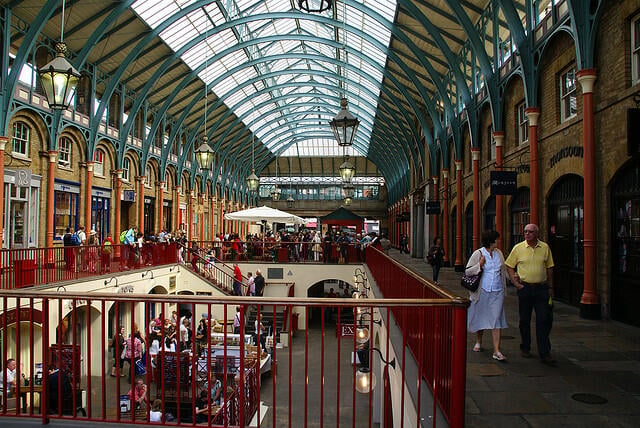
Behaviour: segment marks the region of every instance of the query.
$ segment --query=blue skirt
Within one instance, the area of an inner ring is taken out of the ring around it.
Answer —
[[[478,300],[472,301],[468,309],[467,330],[472,333],[482,330],[503,329],[508,327],[504,310],[504,290],[488,292],[481,288]]]

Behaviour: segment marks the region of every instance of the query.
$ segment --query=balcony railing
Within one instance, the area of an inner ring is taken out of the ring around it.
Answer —
[[[351,426],[418,426],[420,420],[429,420],[429,426],[464,426],[466,301],[442,292],[371,247],[367,249],[368,279],[360,289],[385,299],[215,297],[182,295],[92,293],[56,292],[21,290],[0,290],[0,362],[16,359],[16,386],[9,385],[3,365],[0,381],[9,387],[0,390],[0,416],[48,419],[148,423],[158,414],[162,424],[190,425],[202,422],[214,426],[304,426],[308,423]],[[131,381],[140,380],[147,388],[139,407],[130,399]],[[181,319],[191,314],[192,323],[180,329]],[[286,312],[285,326],[270,325],[271,320],[282,320]],[[130,332],[139,332],[141,343],[130,337]],[[223,392],[221,401],[213,403],[219,389]],[[129,354],[118,339],[120,330]],[[155,281],[163,281],[157,271]]]
[[[11,289],[42,285],[73,280],[86,279],[104,274],[146,267],[154,267],[177,263],[176,244],[152,244],[148,243],[140,249],[126,245],[96,246],[74,246],[49,248],[5,249],[0,250],[0,289]]]

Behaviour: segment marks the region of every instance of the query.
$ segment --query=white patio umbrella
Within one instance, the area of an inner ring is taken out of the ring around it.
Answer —
[[[223,219],[230,220],[235,220],[251,222],[287,223],[290,224],[305,224],[306,222],[303,218],[283,211],[265,206],[257,207],[225,214]]]

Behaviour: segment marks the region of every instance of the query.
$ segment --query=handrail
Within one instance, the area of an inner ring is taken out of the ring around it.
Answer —
[[[209,279],[206,274],[210,268],[209,261],[206,257],[199,253],[200,247],[197,249],[184,246],[187,254],[194,259],[187,261],[186,259],[185,262],[187,267],[190,263],[195,269],[194,263],[200,263],[198,269],[195,273],[204,278]],[[215,285],[223,284],[223,291],[233,293],[233,289],[232,285],[235,280],[235,277],[226,272],[221,269],[215,264],[211,267],[221,275],[228,280],[227,282],[221,281]],[[248,286],[245,282],[241,282],[242,295],[246,295],[248,290]],[[231,287],[227,287],[227,283],[231,283]]]

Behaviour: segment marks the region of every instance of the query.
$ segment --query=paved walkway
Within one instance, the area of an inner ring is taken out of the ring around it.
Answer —
[[[556,367],[547,367],[536,358],[528,359],[521,358],[519,350],[518,309],[515,289],[510,287],[505,300],[505,308],[509,327],[503,331],[502,351],[508,359],[507,364],[491,360],[491,336],[485,332],[483,347],[489,350],[479,353],[472,352],[476,335],[468,334],[466,405],[466,427],[527,427],[640,427],[640,329],[613,321],[593,321],[581,319],[577,308],[556,302],[554,306],[554,324],[551,334],[552,354],[557,361]],[[428,279],[432,278],[431,265],[391,249],[391,257]],[[443,268],[439,278],[441,286],[461,296],[466,293],[459,284],[460,275],[451,268]],[[585,397],[601,403],[591,404],[578,401],[576,394],[590,394]],[[535,339],[532,351],[536,352]]]

